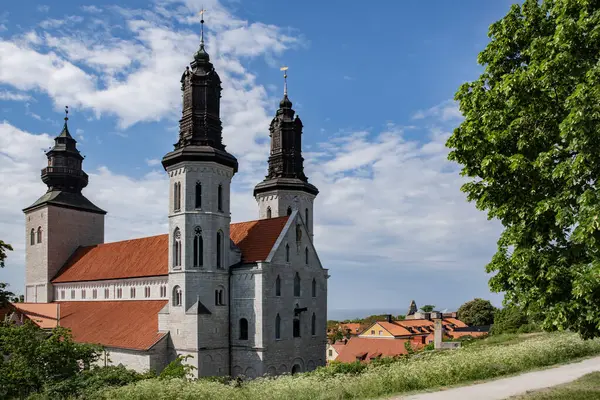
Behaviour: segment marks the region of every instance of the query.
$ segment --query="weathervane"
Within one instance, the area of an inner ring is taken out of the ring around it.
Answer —
[[[203,26],[204,28],[204,22],[203,15],[206,11],[206,10],[202,8],[199,12],[201,19],[201,44],[204,45],[204,31]]]
[[[282,71],[284,71],[284,96],[287,96],[287,73],[288,67],[286,66],[284,66],[279,69]]]

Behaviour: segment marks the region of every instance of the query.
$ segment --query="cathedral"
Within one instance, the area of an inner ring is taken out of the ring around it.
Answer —
[[[269,128],[271,142],[267,176],[253,188],[258,210],[258,220],[231,223],[230,203],[231,182],[238,169],[237,159],[227,151],[223,142],[220,115],[221,82],[202,41],[181,78],[182,109],[178,142],[161,160],[169,179],[168,234],[104,244],[104,212],[81,193],[89,182],[82,166],[83,159],[65,121],[64,127],[47,154],[48,164],[41,172],[41,180],[49,187],[45,194],[24,210],[26,221],[26,274],[25,303],[13,304],[17,311],[43,328],[59,325],[70,328],[76,341],[101,344],[106,349],[100,362],[104,365],[122,365],[140,371],[152,369],[158,372],[179,355],[188,356],[185,362],[194,366],[197,376],[257,376],[308,371],[325,364],[327,292],[328,271],[322,266],[314,246],[313,207],[318,190],[305,176],[301,151],[302,122],[293,109],[286,90]]]

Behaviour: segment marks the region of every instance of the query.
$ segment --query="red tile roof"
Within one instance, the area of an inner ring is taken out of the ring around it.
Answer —
[[[87,281],[168,275],[168,234],[78,248],[51,282],[55,283],[81,281]],[[242,250],[242,262],[249,262],[265,261],[289,218],[289,216],[230,224],[230,239]]]
[[[60,325],[71,329],[74,338],[77,342],[101,344],[107,347],[142,350],[147,350],[159,341],[167,332],[158,332],[158,313],[166,304],[168,300],[148,300],[144,301],[93,301],[59,302],[60,308]]]
[[[340,328],[344,330],[349,330],[351,334],[356,334],[360,333],[361,329],[360,330],[361,324],[359,323],[342,323],[341,325],[340,323]]]
[[[166,275],[168,271],[168,234],[149,237],[78,248],[52,281],[54,283],[80,281],[85,281]]]
[[[274,218],[236,223],[230,225],[230,236],[232,241],[242,250],[242,262],[254,262],[266,260],[270,252],[288,220],[288,216]]]
[[[396,339],[384,339],[370,338],[352,337],[345,346],[338,350],[339,354],[335,361],[346,362],[353,362],[357,361],[357,357],[365,356],[364,362],[370,362],[372,357],[390,357],[408,353],[407,352],[405,345],[406,340]]]
[[[56,303],[11,303],[10,307],[17,312],[33,322],[43,329],[50,329],[57,326],[57,317],[58,307]]]

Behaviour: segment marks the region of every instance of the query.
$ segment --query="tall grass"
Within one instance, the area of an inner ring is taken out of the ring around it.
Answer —
[[[474,346],[450,351],[426,353],[390,364],[369,368],[357,375],[332,375],[321,369],[307,374],[256,379],[237,386],[205,381],[189,382],[175,379],[169,381],[147,380],[128,386],[99,393],[98,397],[104,399],[150,399],[154,400],[173,399],[213,399],[217,400],[258,399],[331,399],[374,398],[386,395],[433,388],[492,378],[556,364],[591,355],[600,354],[600,340],[584,341],[574,334],[556,333],[531,337],[524,341],[502,346]]]

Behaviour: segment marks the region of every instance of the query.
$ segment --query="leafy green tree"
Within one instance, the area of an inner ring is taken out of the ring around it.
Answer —
[[[458,318],[466,324],[472,326],[478,326],[493,324],[495,308],[490,301],[479,298],[475,298],[475,299],[465,303],[458,309]]]
[[[434,311],[435,307],[435,305],[425,305],[421,307],[420,310],[424,312],[430,312]]]
[[[15,294],[7,290],[8,284],[0,281],[0,308],[6,306],[6,305]],[[7,252],[13,250],[12,245],[8,244],[1,240],[0,241],[0,268],[5,267],[5,261],[7,257]]]
[[[532,314],[544,314],[544,328],[572,329],[588,339],[600,335],[600,190],[600,47],[600,2],[585,0],[525,0],[522,5],[513,5],[506,16],[489,27],[489,45],[479,54],[478,62],[486,68],[478,80],[461,85],[455,97],[465,119],[446,142],[450,150],[449,159],[462,164],[462,175],[470,179],[462,187],[469,201],[475,201],[478,209],[487,211],[488,219],[497,218],[505,227],[498,241],[498,250],[486,268],[489,273],[496,272],[490,280],[491,290],[505,293],[505,301],[520,304]]]
[[[539,329],[535,322],[531,321],[527,314],[519,307],[512,304],[496,311],[494,319],[494,323],[492,329],[492,334],[515,333],[528,333]]]
[[[190,355],[183,356],[179,354],[176,359],[166,366],[164,370],[160,373],[159,378],[162,379],[168,379],[179,378],[189,380],[193,379],[193,371],[197,368],[190,364],[185,362],[190,358],[194,357]]]
[[[90,364],[98,359],[101,348],[93,345],[75,343],[69,330],[62,327],[55,328],[49,333],[45,332],[30,321],[20,326],[13,324],[0,324],[0,398],[24,397],[29,394],[41,391],[45,386],[51,386],[72,378],[81,371],[81,367],[89,368]]]

